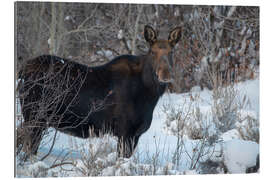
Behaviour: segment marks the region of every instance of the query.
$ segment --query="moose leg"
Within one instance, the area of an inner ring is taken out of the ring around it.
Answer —
[[[130,158],[133,152],[136,147],[138,142],[139,136],[136,136],[132,137],[124,137],[118,138],[118,147],[117,145],[118,156],[121,157]]]
[[[21,151],[23,147],[23,143],[24,137],[23,128],[22,127],[18,127],[16,131],[16,135],[17,139],[16,137],[17,141],[16,139],[16,145],[17,149],[16,154],[18,155]]]
[[[34,136],[31,137],[30,151],[32,155],[33,154],[36,155],[41,141],[42,140],[43,132],[46,129],[42,127],[37,127],[39,128],[33,128],[31,132],[29,133]]]
[[[33,125],[24,122],[17,130],[17,154],[19,154],[22,149],[27,155],[27,156],[32,155],[36,155],[37,153],[38,148],[42,139],[43,131],[47,128],[41,127],[36,127]]]

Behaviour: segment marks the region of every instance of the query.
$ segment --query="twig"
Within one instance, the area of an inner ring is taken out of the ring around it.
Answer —
[[[47,170],[55,168],[59,166],[68,165],[74,165],[74,163],[72,162],[61,162],[63,163],[55,164],[53,165],[48,168],[47,169]]]

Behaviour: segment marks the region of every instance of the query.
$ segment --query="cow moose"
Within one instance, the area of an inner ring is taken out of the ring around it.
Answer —
[[[36,154],[42,138],[42,134],[50,127],[54,128],[58,131],[82,138],[88,138],[91,134],[90,128],[95,135],[99,136],[101,132],[109,132],[118,137],[118,155],[129,158],[132,154],[138,142],[140,136],[149,129],[152,121],[153,111],[159,99],[165,91],[167,85],[173,81],[172,69],[173,67],[172,50],[181,37],[181,27],[176,27],[169,33],[168,40],[157,39],[157,32],[151,27],[146,25],[144,29],[144,38],[150,44],[149,52],[145,55],[136,56],[132,55],[122,55],[115,58],[106,64],[94,67],[83,65],[70,60],[51,55],[44,55],[25,61],[18,72],[18,82],[17,90],[20,101],[23,117],[23,121],[17,129],[17,154],[20,150],[26,151],[30,154]]]

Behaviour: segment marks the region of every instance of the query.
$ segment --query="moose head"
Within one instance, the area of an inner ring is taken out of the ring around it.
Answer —
[[[181,27],[177,27],[170,31],[169,35],[167,40],[157,39],[157,34],[155,30],[151,27],[147,25],[146,25],[144,30],[144,34],[145,40],[149,43],[150,47],[148,56],[151,56],[152,62],[152,66],[157,77],[159,82],[162,83],[169,83],[173,81],[172,68],[173,66],[172,51],[177,42],[180,40],[181,36]]]

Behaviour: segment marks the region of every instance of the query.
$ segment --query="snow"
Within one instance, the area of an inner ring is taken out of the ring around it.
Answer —
[[[238,131],[239,130],[233,129],[231,130],[230,130],[222,134],[221,137],[222,141],[226,141],[224,142],[229,141],[235,139],[240,139],[241,136],[240,135]]]
[[[255,111],[245,110],[243,109],[239,111],[239,116],[240,114],[241,119],[245,119],[249,117],[253,118],[257,118],[258,115],[257,115]]]
[[[257,143],[250,141],[245,141],[237,139],[233,139],[235,140],[231,140],[224,143],[224,150],[223,148],[224,154],[224,162],[230,173],[245,173],[247,168],[252,167],[256,165],[256,160],[257,156],[259,153],[259,146]]]
[[[190,102],[190,92],[185,94],[165,94],[159,101],[154,111],[152,124],[147,132],[141,136],[138,146],[138,150],[147,152],[147,149],[151,149],[152,155],[156,152],[162,152],[164,151],[163,147],[165,146],[167,152],[171,152],[175,151],[177,138],[163,130],[166,119],[165,120],[165,115],[162,111],[162,105],[170,103],[173,107],[182,107],[186,104]],[[247,115],[258,118],[259,108],[259,79],[254,80],[250,80],[246,82],[237,84],[236,88],[241,91],[241,95],[245,95],[249,98],[250,106],[246,109],[241,111],[241,116]],[[211,114],[211,108],[212,92],[208,90],[204,90],[200,92],[200,99],[198,102],[198,106],[200,107],[200,111],[206,116],[210,116],[208,115]],[[240,136],[236,129],[232,129],[221,136],[224,142],[234,139],[236,140],[240,138]],[[234,150],[240,153],[246,150],[248,155],[250,153],[248,148],[246,149],[241,148],[238,146],[234,146]],[[192,141],[187,139],[186,148],[192,150],[192,145],[197,144]],[[184,162],[180,170],[184,171],[188,169]],[[166,158],[160,161],[164,163],[170,160],[167,156]],[[193,97],[199,92],[194,90],[192,93]],[[188,159],[188,157],[183,156],[182,162]],[[256,159],[256,155],[252,157]],[[229,144],[226,148],[229,149]],[[250,155],[255,155],[251,153]],[[229,153],[225,155],[230,155]],[[222,149],[219,150],[222,151]]]
[[[47,169],[49,168],[48,165],[41,161],[39,161],[35,163],[28,166],[28,175],[35,177],[46,177],[47,175]]]
[[[97,51],[97,54],[101,56],[104,56],[109,59],[112,59],[114,56],[112,52],[113,51],[107,50],[102,50],[104,49]]]
[[[239,90],[240,91],[242,95],[246,95],[248,98],[250,102],[250,108],[246,108],[252,110],[256,113],[258,114],[259,112],[259,89],[260,85],[258,77],[257,79],[253,80],[248,80],[244,82],[239,82],[237,86],[235,86],[237,90]]]
[[[119,40],[123,39],[124,35],[124,33],[122,29],[120,29],[118,33],[117,37]]]
[[[115,171],[114,167],[110,166],[111,167],[108,167],[104,169],[103,170],[102,172],[103,176],[113,176],[115,173]]]
[[[200,92],[201,90],[202,89],[198,86],[195,86],[191,88],[191,92]]]
[[[51,38],[50,38],[47,40],[49,46],[50,44],[51,46]]]
[[[180,94],[164,94],[160,99],[154,111],[152,123],[148,131],[141,136],[137,147],[133,155],[130,159],[118,159],[116,151],[117,142],[116,138],[106,135],[102,138],[83,139],[71,137],[65,134],[59,133],[54,147],[53,154],[57,155],[64,149],[74,151],[74,158],[79,157],[78,153],[82,151],[91,152],[94,154],[103,154],[102,158],[95,159],[94,164],[98,165],[103,168],[99,174],[104,176],[121,175],[142,175],[165,174],[196,174],[200,173],[198,169],[190,169],[192,162],[191,157],[196,155],[199,149],[203,144],[198,140],[193,140],[185,134],[183,138],[184,145],[179,164],[173,163],[173,155],[177,148],[177,138],[171,130],[177,125],[176,121],[170,124],[171,129],[166,127],[166,120],[168,111],[164,111],[164,105],[169,105],[174,108],[181,110],[184,114],[188,112],[189,108],[189,103],[193,103],[192,108],[198,107],[204,120],[203,124],[199,124],[191,123],[195,120],[190,118],[188,124],[191,126],[197,127],[201,125],[205,126],[209,125],[209,133],[216,134],[212,121],[212,108],[213,102],[212,95],[212,91],[205,89],[201,91],[197,86],[190,93]],[[207,161],[208,157],[215,162],[224,162],[228,169],[229,173],[245,173],[247,168],[255,165],[257,156],[259,152],[259,145],[254,142],[242,140],[237,128],[248,126],[248,117],[258,119],[259,115],[259,78],[238,83],[234,86],[240,93],[241,97],[246,96],[249,100],[248,106],[238,111],[239,116],[245,120],[237,123],[235,128],[225,132],[219,135],[219,142],[207,148],[211,153],[201,160]],[[46,153],[50,146],[47,142],[47,145],[41,147],[39,150]],[[77,165],[78,168],[86,168],[82,162],[78,158]],[[155,161],[156,170],[153,165],[153,158]],[[46,144],[46,139],[44,139],[42,144]],[[192,100],[191,96],[196,98]],[[217,172],[223,172],[221,169]],[[54,132],[50,134],[53,136]]]
[[[185,171],[184,174],[187,175],[194,175],[199,174],[194,170],[187,170],[189,171]]]
[[[179,9],[176,9],[174,13],[175,18],[176,17],[180,15]]]
[[[64,20],[67,21],[71,19],[71,16],[66,16]]]

